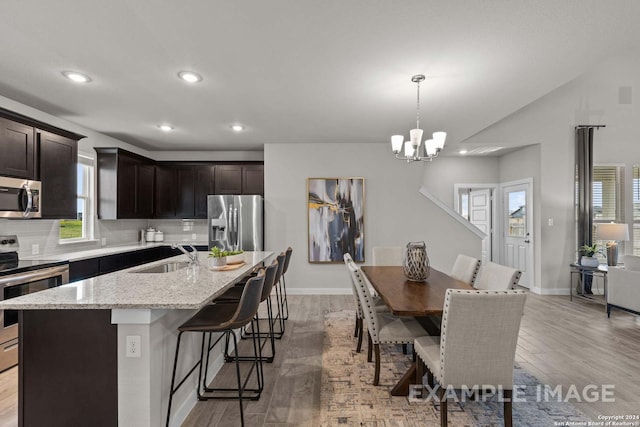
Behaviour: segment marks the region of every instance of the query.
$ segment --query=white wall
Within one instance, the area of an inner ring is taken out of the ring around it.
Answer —
[[[635,52],[627,55],[611,58],[575,80],[561,87],[470,138],[467,142],[475,144],[515,146],[540,144],[541,156],[540,196],[541,242],[541,285],[543,293],[562,293],[567,291],[569,283],[569,264],[575,259],[574,204],[574,126],[588,124],[606,124],[606,128],[595,132],[595,162],[606,161],[640,163],[640,146],[638,142],[636,126],[640,119],[638,100],[640,85],[640,59]],[[635,99],[632,105],[619,105],[618,100],[618,89],[625,86],[634,87]],[[554,227],[547,226],[549,217],[554,219]]]
[[[265,145],[265,155],[266,245],[268,250],[281,251],[290,245],[294,249],[287,277],[287,286],[294,292],[319,293],[350,292],[350,280],[343,264],[308,264],[306,179],[312,177],[365,177],[365,264],[370,264],[372,246],[403,246],[410,241],[425,241],[432,266],[437,269],[449,272],[458,253],[462,252],[476,256],[480,256],[480,239],[419,193],[425,168],[430,165],[410,164],[396,160],[392,155],[387,144],[269,144]]]
[[[454,184],[470,183],[479,184],[495,184],[499,182],[498,157],[440,157],[426,164],[424,171],[423,182],[425,187],[434,195],[448,206],[454,209]]]

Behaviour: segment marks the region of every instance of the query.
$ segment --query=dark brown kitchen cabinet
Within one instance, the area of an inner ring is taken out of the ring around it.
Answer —
[[[256,195],[264,195],[264,168],[263,164],[229,164],[227,165],[216,165],[215,170],[215,194],[233,194]]]
[[[75,219],[77,215],[77,141],[45,131],[36,130],[39,156],[39,179],[42,183],[42,218],[55,219]]]
[[[215,194],[242,194],[242,165],[235,165],[216,165],[215,172]]]
[[[242,194],[249,195],[264,195],[264,165],[242,165]]]
[[[194,218],[207,218],[207,196],[211,194],[215,194],[215,166],[211,165],[195,166],[195,178],[194,195],[195,205]]]
[[[207,195],[214,194],[214,176],[215,166],[207,164],[189,164],[171,163],[167,164],[157,163],[156,171],[155,218],[207,218]]]
[[[151,163],[140,162],[137,166],[136,175],[136,204],[135,217],[140,218],[151,218],[153,215],[154,195],[155,177],[155,166]]]
[[[194,216],[195,201],[194,196],[195,194],[194,189],[195,185],[194,176],[194,167],[190,166],[178,166],[176,170],[177,204],[176,205],[176,216],[179,218],[193,218]]]
[[[36,153],[34,141],[34,128],[30,126],[3,118],[0,118],[0,175],[28,179],[35,179],[36,173],[36,161],[35,157]]]
[[[116,219],[149,218],[153,217],[155,173],[155,166],[152,160],[118,148],[96,148],[98,164],[98,219]]]
[[[176,189],[175,185],[176,181],[176,169],[172,166],[156,165],[155,200],[155,218],[175,218],[176,212]]]

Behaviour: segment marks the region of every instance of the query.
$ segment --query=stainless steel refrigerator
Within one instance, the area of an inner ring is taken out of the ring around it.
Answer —
[[[262,196],[256,195],[209,195],[207,199],[208,207],[208,216],[209,250],[214,246],[228,250],[263,251],[263,201]]]

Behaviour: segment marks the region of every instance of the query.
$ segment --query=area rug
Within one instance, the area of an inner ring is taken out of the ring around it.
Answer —
[[[353,335],[355,312],[351,311],[328,312],[325,316],[321,392],[321,426],[412,427],[439,426],[439,408],[436,400],[412,399],[390,396],[389,391],[410,365],[410,357],[402,353],[402,346],[381,345],[381,361],[380,386],[373,386],[374,364],[367,362],[366,337],[361,354],[355,352],[356,341]],[[524,385],[524,402],[513,402],[513,426],[556,426],[571,422],[590,421],[587,417],[569,403],[547,402],[536,402],[536,391],[540,381],[516,365],[514,383]],[[494,397],[484,402],[469,401],[457,403],[450,398],[448,414],[450,426],[503,426],[503,404]]]

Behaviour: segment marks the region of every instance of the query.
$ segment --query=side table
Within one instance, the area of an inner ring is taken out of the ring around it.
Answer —
[[[608,266],[605,264],[601,264],[597,267],[589,267],[574,263],[570,264],[570,300],[572,301],[574,297],[596,303],[603,304],[606,311],[607,297],[607,280]],[[584,285],[587,277],[595,278],[600,276],[603,280],[604,295],[600,295],[586,294],[584,291]],[[573,285],[573,276],[577,274],[578,276],[578,281],[581,292],[578,292]]]

